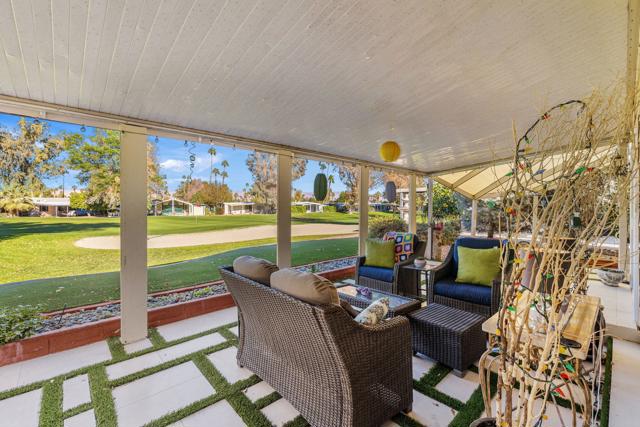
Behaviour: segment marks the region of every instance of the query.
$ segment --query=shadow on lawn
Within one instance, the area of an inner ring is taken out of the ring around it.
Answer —
[[[47,234],[102,230],[112,228],[116,231],[119,230],[119,223],[115,222],[88,222],[84,224],[80,222],[68,223],[57,222],[47,223],[36,223],[26,220],[22,221],[18,219],[13,219],[10,221],[4,221],[0,219],[0,241],[7,240],[27,235],[38,234]]]

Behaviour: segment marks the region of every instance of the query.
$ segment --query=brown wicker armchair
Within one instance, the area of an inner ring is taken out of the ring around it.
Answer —
[[[365,266],[366,256],[358,257],[356,264],[355,280],[358,285],[391,293],[409,296],[418,296],[418,289],[417,276],[414,271],[409,271],[401,267],[412,264],[417,257],[424,255],[426,243],[419,240],[416,235],[416,241],[414,253],[407,260],[396,263],[392,269]]]
[[[239,316],[239,346],[237,356],[239,365],[246,367],[268,383],[294,406],[311,425],[327,427],[358,426],[377,426],[401,411],[410,411],[412,403],[412,361],[411,334],[408,320],[400,315],[370,328],[359,324],[343,309],[337,306],[314,306],[291,297],[284,293],[235,274],[231,267],[222,267],[220,272],[237,305]]]
[[[501,294],[501,280],[500,276],[494,279],[491,286],[476,285],[459,283],[455,282],[457,271],[457,259],[454,255],[458,245],[466,247],[479,248],[487,248],[499,246],[501,241],[494,239],[464,237],[459,237],[451,248],[446,258],[442,264],[431,271],[431,279],[427,285],[427,303],[436,303],[483,315],[489,317],[498,311]]]

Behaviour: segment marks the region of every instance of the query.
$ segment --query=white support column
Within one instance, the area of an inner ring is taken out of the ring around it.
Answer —
[[[409,189],[408,222],[408,226],[409,232],[413,233],[417,233],[417,206],[416,199],[417,201],[416,188],[416,174],[409,174]]]
[[[477,227],[478,205],[478,200],[476,199],[472,199],[472,203],[471,222],[471,235],[476,237],[477,233]]]
[[[632,145],[631,160],[629,173],[631,173],[630,186],[628,201],[630,207],[629,218],[630,237],[629,276],[632,293],[632,299],[634,319],[637,328],[640,329],[640,225],[640,156],[639,125],[637,116],[634,125],[634,142]]]
[[[369,194],[369,167],[362,165],[359,168],[359,180],[358,184],[359,192],[359,254],[364,257],[366,250],[366,240],[368,237],[368,212],[369,206],[368,202]]]
[[[277,265],[281,268],[291,267],[291,211],[292,153],[283,151],[278,154],[277,179]]]
[[[427,221],[429,225],[428,231],[427,242],[426,254],[425,255],[427,259],[433,259],[433,201],[433,179],[428,177],[427,182]]]
[[[147,137],[145,128],[123,125],[121,129],[120,175],[121,191],[120,222],[121,260],[120,285],[121,311],[121,342],[126,343],[137,341],[147,336],[147,155]]]

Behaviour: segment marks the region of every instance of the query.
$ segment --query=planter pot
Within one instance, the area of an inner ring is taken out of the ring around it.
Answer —
[[[620,283],[624,278],[624,271],[622,270],[606,268],[601,269],[597,270],[597,274],[603,284],[612,287],[618,287]]]
[[[481,418],[476,420],[469,425],[469,427],[496,427],[496,419],[492,417],[489,417],[485,418]]]

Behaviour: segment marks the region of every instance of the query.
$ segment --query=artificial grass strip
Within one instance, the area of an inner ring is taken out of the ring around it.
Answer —
[[[160,418],[145,424],[145,427],[165,427],[201,410],[222,400],[222,396],[217,394],[210,396],[192,403],[181,409],[170,413]]]
[[[162,347],[166,345],[167,341],[162,337],[156,328],[150,328],[148,331],[148,338],[152,344],[154,349],[155,348]]]
[[[63,412],[63,418],[69,418],[89,410],[93,407],[92,403],[85,403],[69,409]]]
[[[111,388],[107,376],[105,366],[97,366],[89,369],[88,374],[89,378],[91,395],[97,427],[111,427],[117,425],[117,418]]]
[[[283,427],[305,427],[309,426],[309,423],[300,415],[293,420],[286,423]]]
[[[419,381],[423,385],[429,387],[435,387],[441,380],[445,378],[448,373],[451,372],[451,368],[449,368],[441,364],[437,364],[431,368]]]
[[[613,345],[613,338],[608,335],[606,344],[607,352],[605,362],[605,366],[604,381],[603,385],[600,421],[600,427],[609,427],[610,407],[611,388],[612,378],[612,367]]]
[[[281,396],[278,392],[274,392],[270,394],[259,399],[254,402],[254,405],[260,410],[275,402],[281,398]]]
[[[125,359],[128,355],[125,350],[124,346],[118,337],[110,337],[106,340],[113,360],[118,361]]]
[[[481,386],[479,386],[472,394],[464,406],[456,415],[449,425],[448,427],[468,427],[471,423],[479,418],[485,409]],[[497,375],[493,372],[490,377],[490,394],[492,398],[497,391]]]
[[[63,391],[62,384],[62,380],[60,378],[47,382],[42,389],[42,395],[41,408],[39,418],[39,423],[41,426],[54,427],[62,427],[63,425],[62,397]]]
[[[464,403],[459,400],[448,395],[438,390],[433,387],[428,386],[423,383],[419,381],[414,380],[413,384],[413,388],[423,394],[458,411],[464,407]]]
[[[228,329],[227,328],[223,328],[218,331],[218,333],[219,333],[226,339],[230,341],[237,341],[238,339],[238,337]],[[230,326],[232,327],[236,326],[234,325]]]

